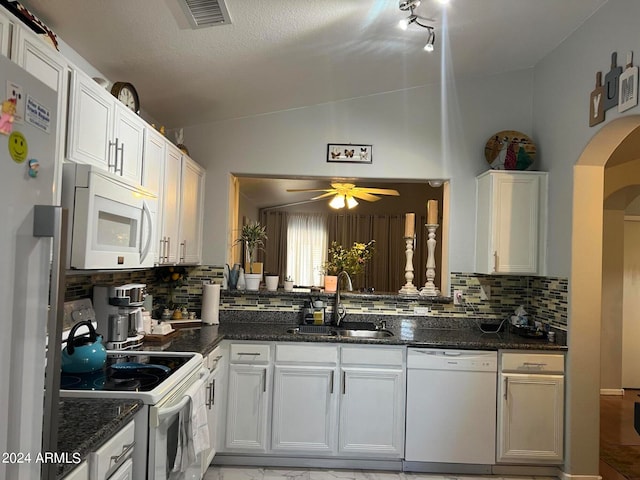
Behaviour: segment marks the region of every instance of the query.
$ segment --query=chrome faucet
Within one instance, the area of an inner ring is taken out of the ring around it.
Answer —
[[[340,294],[340,285],[341,277],[345,276],[347,281],[347,285],[346,287],[349,292],[353,290],[352,282],[350,277],[346,271],[341,271],[337,276],[337,284],[336,289],[335,304],[333,312],[333,323],[338,327],[346,315],[346,309],[341,305]]]

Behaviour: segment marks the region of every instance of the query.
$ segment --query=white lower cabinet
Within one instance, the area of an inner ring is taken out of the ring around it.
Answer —
[[[336,454],[336,434],[338,390],[337,377],[338,348],[334,345],[285,345],[277,344],[276,349],[276,363],[274,371],[274,382],[272,420],[272,442],[271,447],[273,451],[318,454]]]
[[[404,450],[405,387],[405,357],[403,348],[372,346],[360,346],[356,347],[341,347],[341,388],[339,434],[339,452],[353,456],[371,456],[395,458],[403,458]]]
[[[269,412],[271,390],[269,386],[271,379],[270,344],[251,344],[231,343],[230,348],[230,358],[228,387],[226,429],[226,437],[225,446],[226,450],[258,453],[267,451],[268,447],[267,443]]]
[[[563,462],[564,418],[564,356],[560,354],[539,354],[503,353],[501,363],[502,367],[499,380],[498,395],[498,428],[497,459],[499,463],[549,464],[556,464]]]
[[[206,388],[206,397],[207,419],[209,430],[209,437],[210,445],[209,449],[202,453],[202,472],[203,476],[211,463],[217,451],[220,451],[220,436],[222,417],[223,395],[225,393],[224,386],[226,371],[225,347],[221,346],[217,346],[206,358],[206,364],[210,371]]]
[[[87,461],[84,461],[69,473],[63,477],[63,480],[89,480],[89,469]]]
[[[131,421],[97,450],[89,454],[88,458],[89,466],[89,480],[124,480],[133,478],[133,452],[135,444],[134,439],[135,421]]]

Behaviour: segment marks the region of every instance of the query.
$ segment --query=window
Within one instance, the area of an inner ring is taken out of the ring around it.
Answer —
[[[327,216],[323,214],[299,214],[293,213],[288,216],[287,233],[287,275],[291,275],[296,284],[306,286],[321,285],[322,272],[319,267],[326,261],[328,247]]]

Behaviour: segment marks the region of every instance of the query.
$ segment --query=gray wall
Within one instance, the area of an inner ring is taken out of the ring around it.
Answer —
[[[532,127],[532,69],[483,78],[466,79],[446,85],[448,102],[444,113],[440,105],[441,85],[432,85],[264,115],[196,126],[185,129],[185,141],[193,157],[207,169],[203,263],[220,264],[225,261],[226,241],[228,177],[230,173],[282,175],[357,177],[399,179],[451,178],[451,271],[472,271],[475,212],[475,176],[489,168],[484,157],[484,143],[494,132],[514,128],[530,135]],[[372,165],[326,163],[326,143],[373,143],[374,155]]]

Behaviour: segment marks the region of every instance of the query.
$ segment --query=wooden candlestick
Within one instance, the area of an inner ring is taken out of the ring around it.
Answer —
[[[426,281],[425,286],[421,288],[420,293],[421,296],[439,296],[440,294],[433,281],[435,277],[435,270],[436,266],[435,261],[435,245],[436,247],[435,232],[439,225],[437,224],[429,224],[429,223],[425,225],[428,232],[428,237],[427,244],[428,254],[426,266]],[[435,211],[437,213],[437,207]]]
[[[399,290],[399,295],[418,295],[419,292],[417,288],[413,283],[414,276],[413,257],[413,247],[414,239],[413,235],[411,236],[405,236],[404,238],[406,245],[405,256],[406,254],[405,276],[406,282],[404,286]]]

